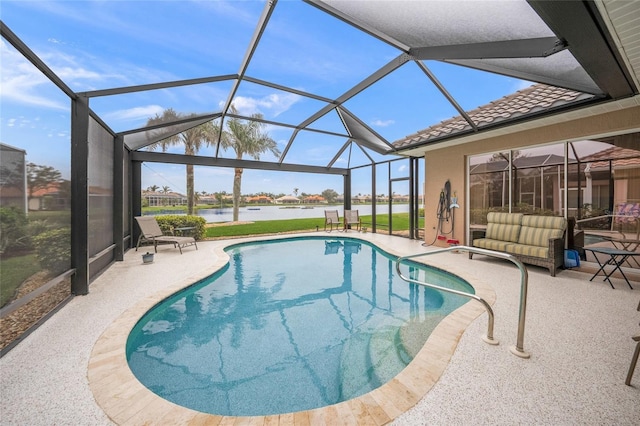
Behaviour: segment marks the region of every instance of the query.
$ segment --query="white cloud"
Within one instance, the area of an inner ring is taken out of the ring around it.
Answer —
[[[391,125],[395,123],[395,121],[393,120],[384,120],[376,119],[371,122],[372,125],[378,127],[386,127]]]
[[[161,115],[164,110],[163,106],[155,105],[147,105],[149,106],[138,107],[116,111],[105,114],[105,119],[120,120],[131,121],[146,120],[150,118],[155,116],[156,114]]]
[[[80,79],[93,80],[102,80],[104,76],[96,72],[87,70],[81,67],[79,68],[75,68],[67,66],[56,68],[56,73],[59,77],[65,81],[80,80]]]
[[[25,59],[21,54],[10,48],[4,40],[0,40],[0,55],[2,58],[0,65],[1,83],[0,88],[0,96],[3,100],[15,102],[20,104],[60,110],[69,110],[68,102],[64,103],[58,97],[54,99],[46,96],[45,93],[49,92],[46,86],[53,87],[48,79]]]
[[[255,98],[239,96],[234,98],[233,104],[240,114],[245,115],[250,115],[256,113],[260,113],[267,117],[275,117],[288,110],[302,98],[299,95],[286,93],[273,93],[261,98]]]

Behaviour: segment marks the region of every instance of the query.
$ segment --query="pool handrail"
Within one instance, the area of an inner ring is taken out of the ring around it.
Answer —
[[[501,258],[512,262],[518,267],[521,273],[521,288],[517,340],[516,345],[510,347],[510,351],[517,356],[526,359],[530,358],[530,354],[523,349],[528,283],[528,273],[523,263],[513,256],[506,253],[473,247],[460,245],[421,253],[399,257],[396,262],[396,270],[401,279],[408,282],[474,299],[483,304],[488,314],[488,326],[487,335],[483,336],[483,340],[490,344],[498,344],[498,341],[493,338],[494,314],[490,305],[482,298],[472,293],[468,293],[415,280],[407,277],[403,275],[400,269],[400,264],[406,260],[445,252],[458,251],[465,251],[488,256]]]

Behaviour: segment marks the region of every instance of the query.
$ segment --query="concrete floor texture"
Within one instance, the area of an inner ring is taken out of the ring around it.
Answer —
[[[640,281],[630,268],[633,290],[619,277],[611,278],[615,289],[598,277],[591,281],[592,271],[560,270],[553,278],[545,268],[528,267],[528,292],[523,349],[532,355],[527,360],[513,355],[508,348],[516,343],[520,300],[520,272],[512,263],[479,255],[469,260],[467,254],[447,252],[424,258],[425,262],[461,275],[471,283],[482,282],[495,292],[495,337],[501,343],[495,346],[486,344],[480,337],[487,332],[487,313],[482,313],[471,322],[452,349],[453,354],[432,387],[413,406],[390,417],[392,425],[530,424],[553,425],[640,425],[640,366],[636,370],[630,387],[624,383],[635,346],[632,336],[639,332]],[[88,378],[88,371],[93,349],[106,331],[124,314],[135,305],[181,283],[190,283],[209,275],[226,262],[221,250],[224,246],[244,240],[199,241],[197,250],[185,247],[183,254],[168,246],[160,246],[152,264],[142,264],[141,251],[129,250],[123,262],[116,262],[90,284],[89,295],[76,297],[0,360],[0,425],[110,425],[115,423],[97,401]],[[337,235],[369,240],[393,254],[403,255],[435,250],[414,240],[377,234],[350,233]],[[201,424],[266,424],[264,419],[218,418]],[[357,419],[338,415],[326,424],[356,423]],[[291,423],[323,423],[310,417],[300,422],[291,417]],[[158,420],[156,424],[176,424],[175,420]],[[321,231],[310,235],[327,235]]]

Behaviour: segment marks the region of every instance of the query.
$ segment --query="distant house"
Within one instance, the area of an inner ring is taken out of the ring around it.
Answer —
[[[638,178],[640,167],[640,160],[637,156],[637,151],[613,146],[596,154],[590,155],[581,159],[582,163],[588,163],[584,170],[587,181],[584,186],[583,202],[592,205],[596,208],[609,208],[610,186],[610,176],[614,176],[613,185],[613,207],[628,203],[640,203],[640,185]]]
[[[214,205],[222,203],[218,195],[212,194],[211,195],[201,196],[196,200],[201,204],[205,204]],[[233,196],[231,195],[222,195],[222,202],[225,203],[229,203],[233,202]]]
[[[182,194],[174,192],[170,192],[164,193],[165,192],[147,191],[142,191],[142,198],[148,202],[148,206],[168,206],[183,205],[187,205],[187,197]]]
[[[273,199],[269,197],[264,195],[258,195],[260,196],[246,197],[245,202],[248,204],[269,204],[273,203]]]
[[[26,151],[24,150],[0,143],[0,207],[5,207],[14,206],[26,213],[27,207],[26,163],[25,161]]]
[[[32,192],[28,199],[28,208],[30,211],[51,210],[64,210],[70,208],[70,198],[68,192],[63,187],[64,183],[58,182],[53,182],[46,187],[38,189]]]
[[[308,196],[303,199],[304,203],[314,204],[327,203],[327,202],[324,197],[323,197],[319,195],[310,195],[312,196]]]
[[[206,195],[208,196],[200,196],[198,199],[199,204],[215,205],[220,203],[218,199],[215,196],[211,195]]]
[[[302,201],[296,197],[292,196],[283,196],[281,197],[276,199],[275,202],[277,204],[298,204]]]
[[[408,195],[394,194],[393,195],[393,202],[407,202],[409,201],[409,197]]]

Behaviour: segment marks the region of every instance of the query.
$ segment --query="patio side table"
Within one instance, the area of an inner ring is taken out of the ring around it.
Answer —
[[[173,228],[174,232],[177,232],[179,236],[193,236],[191,235],[196,228],[194,227],[179,227],[177,228]]]
[[[611,287],[615,289],[609,277],[617,270],[619,271],[630,288],[633,289],[627,277],[621,268],[621,266],[629,257],[640,256],[640,252],[630,251],[606,247],[593,247],[589,248],[585,247],[584,250],[591,251],[600,267],[596,273],[591,277],[590,281],[591,281],[602,272],[605,276],[604,281],[608,281]],[[597,256],[597,252],[605,255],[609,257],[603,264]],[[605,269],[606,265],[614,265],[614,267],[608,274]]]

